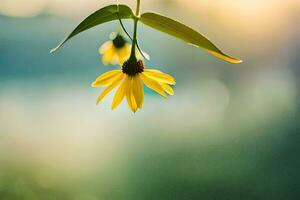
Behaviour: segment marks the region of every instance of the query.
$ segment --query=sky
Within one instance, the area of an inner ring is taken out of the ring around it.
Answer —
[[[106,5],[116,3],[116,0],[103,0],[99,1],[93,0],[1,0],[0,9],[0,13],[7,16],[28,17],[38,15],[44,13],[68,17],[77,17],[85,14],[91,11],[95,10],[95,8]],[[290,7],[295,7],[300,5],[299,1],[295,0],[288,0],[284,1],[278,0],[266,0],[262,1],[258,0],[242,0],[238,1],[232,0],[221,0],[217,1],[201,0],[191,0],[187,1],[177,0],[142,0],[142,6],[145,8],[152,8],[160,4],[166,4],[170,3],[179,5],[183,9],[187,8],[191,10],[209,10],[213,9],[221,12],[230,12],[235,15],[245,14],[245,17],[250,17],[271,14],[267,11],[276,10],[285,10]],[[134,0],[119,0],[119,3],[127,3],[134,6]],[[277,15],[281,13],[276,13]]]

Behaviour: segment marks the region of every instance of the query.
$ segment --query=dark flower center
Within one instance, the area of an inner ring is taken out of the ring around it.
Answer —
[[[114,40],[113,41],[113,45],[117,48],[121,48],[125,46],[126,42],[126,40],[124,39],[122,35],[118,34]]]
[[[144,70],[144,65],[142,60],[139,60],[137,61],[129,59],[129,60],[124,63],[122,67],[122,69],[123,73],[127,74],[129,76],[135,76],[135,75],[143,72]]]

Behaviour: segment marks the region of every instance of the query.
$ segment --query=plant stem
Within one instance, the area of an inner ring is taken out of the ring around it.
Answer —
[[[137,18],[139,16],[140,10],[140,0],[137,0],[136,14]]]
[[[132,43],[132,46],[130,59],[135,59],[136,61],[136,54],[135,50],[136,52],[137,38],[137,30],[139,17],[140,9],[140,0],[137,0],[136,13],[136,15],[134,19],[134,31]]]

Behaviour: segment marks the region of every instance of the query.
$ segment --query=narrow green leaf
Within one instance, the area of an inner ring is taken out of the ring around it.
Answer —
[[[203,48],[204,49],[211,54],[219,58],[231,63],[239,63],[243,62],[239,59],[231,57],[225,54],[208,39],[204,36],[191,28],[179,22],[164,16],[154,13],[145,13],[141,15],[140,21],[146,25],[147,25],[153,28],[166,33],[182,40],[194,46]]]
[[[100,9],[89,16],[80,23],[59,45],[55,48],[50,51],[50,53],[52,53],[56,51],[61,47],[70,39],[76,35],[95,26],[111,21],[116,20],[120,17],[122,19],[126,19],[133,18],[134,16],[133,12],[130,7],[129,7],[125,5],[111,5]]]

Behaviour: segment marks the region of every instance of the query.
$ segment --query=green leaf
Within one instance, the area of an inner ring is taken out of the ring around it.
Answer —
[[[204,36],[191,28],[179,22],[164,16],[154,13],[145,13],[141,15],[140,20],[143,23],[153,28],[166,33],[182,40],[194,46],[203,48],[204,49],[211,54],[219,58],[231,63],[239,63],[243,62],[240,59],[234,58],[225,54],[208,39]]]
[[[89,16],[80,23],[59,45],[55,48],[50,51],[50,53],[52,53],[56,51],[61,47],[70,39],[76,35],[95,26],[111,21],[116,20],[120,17],[122,19],[126,19],[133,18],[134,16],[133,12],[130,7],[129,7],[125,5],[111,5],[100,9]]]

